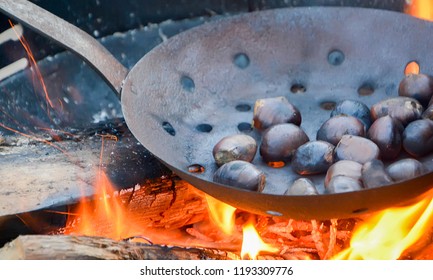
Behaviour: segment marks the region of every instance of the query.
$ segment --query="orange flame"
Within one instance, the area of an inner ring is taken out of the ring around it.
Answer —
[[[257,259],[258,254],[261,252],[266,252],[275,253],[280,250],[263,242],[263,241],[255,228],[253,220],[251,219],[242,226],[243,230],[241,253],[241,258],[246,259]],[[235,233],[235,213],[237,209],[210,196],[206,195],[209,209],[209,213],[213,222],[227,235]]]
[[[405,13],[409,14],[418,18],[420,18],[426,20],[433,20],[433,2],[430,0],[407,0],[406,3],[407,3],[405,7]]]
[[[208,204],[209,209],[209,213],[212,220],[224,233],[228,235],[233,233],[235,224],[235,215],[236,208],[233,207],[214,198],[210,196],[206,195],[206,199]]]
[[[69,216],[68,225],[74,220],[73,232],[67,232],[67,234],[72,234],[94,236],[103,235],[103,236],[117,240],[139,235],[142,233],[142,229],[134,227],[134,223],[130,223],[129,221],[133,220],[132,214],[125,209],[123,203],[117,199],[113,186],[104,172],[100,172],[95,184],[98,198],[94,203],[89,203],[83,202],[79,204],[77,211],[78,220],[73,216]],[[111,227],[109,229],[102,227],[105,226]],[[100,234],[101,230],[104,233]]]
[[[390,208],[374,215],[367,220],[354,231],[349,248],[336,255],[333,259],[353,259],[382,260],[395,260],[401,257],[402,253],[419,240],[425,232],[433,226],[433,201],[431,196],[411,206]]]
[[[256,259],[260,252],[264,252],[277,253],[279,249],[268,244],[263,241],[258,233],[255,228],[253,222],[249,221],[243,227],[243,239],[241,253],[241,259]]]
[[[66,234],[93,235],[98,235],[118,240],[138,235],[142,232],[142,229],[130,221],[134,220],[134,214],[127,210],[122,202],[115,193],[115,187],[112,185],[107,176],[101,169],[99,169],[95,184],[96,195],[97,199],[92,204],[82,200],[77,209],[78,223],[75,223],[77,219],[72,215],[68,216],[68,224],[74,223],[73,233],[67,231]],[[108,139],[117,141],[117,137],[110,135],[102,135],[102,142],[100,154],[100,164],[101,166],[104,152],[104,139]],[[109,226],[109,229],[101,227],[101,225]],[[102,229],[104,234],[99,234]]]

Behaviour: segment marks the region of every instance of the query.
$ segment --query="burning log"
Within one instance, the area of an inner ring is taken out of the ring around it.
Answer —
[[[230,253],[217,250],[193,248],[169,247],[132,242],[122,241],[115,241],[111,239],[99,237],[77,236],[51,235],[30,235],[26,236],[21,236],[0,249],[0,259],[7,260],[76,260],[83,259],[116,260],[203,260],[207,259],[220,260],[235,259],[236,255]]]
[[[121,223],[130,223],[129,228],[137,228],[141,231],[145,231],[149,228],[158,229],[178,229],[186,225],[190,225],[201,221],[207,218],[207,205],[203,194],[184,181],[175,176],[150,180],[143,185],[115,193],[109,198],[108,203],[111,204],[117,203],[122,209],[122,211],[106,213],[106,203],[103,210],[98,211],[98,206],[96,201],[96,208],[84,214],[82,209],[71,210],[71,220],[62,231],[64,233],[74,233],[80,226],[80,218],[75,219],[75,215],[87,215],[86,219],[92,221],[92,234],[100,236],[109,236],[115,229],[116,225],[114,221],[121,218]],[[95,203],[90,200],[87,203],[93,207]],[[132,236],[120,236],[125,238]]]

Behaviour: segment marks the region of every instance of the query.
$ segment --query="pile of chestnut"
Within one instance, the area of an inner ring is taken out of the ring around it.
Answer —
[[[426,172],[426,168],[418,159],[433,151],[433,77],[423,74],[408,74],[399,84],[398,97],[392,97],[381,101],[370,107],[359,101],[345,100],[338,102],[327,120],[318,128],[315,140],[310,139],[301,127],[302,118],[299,110],[284,97],[275,97],[256,100],[253,115],[253,127],[261,133],[261,142],[259,148],[255,139],[248,135],[240,134],[224,137],[214,146],[213,155],[216,163],[219,167],[213,178],[215,182],[254,191],[263,191],[266,181],[265,174],[252,163],[258,149],[262,160],[270,166],[280,166],[289,165],[299,176],[287,190],[285,195],[312,195],[319,194],[314,183],[307,176],[321,174],[325,175],[324,183],[325,193],[338,193],[378,187],[419,176]],[[402,152],[408,156],[402,157]]]

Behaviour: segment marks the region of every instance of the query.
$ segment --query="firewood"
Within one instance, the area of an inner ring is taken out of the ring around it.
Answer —
[[[20,236],[0,249],[0,259],[15,260],[81,260],[85,259],[114,260],[201,260],[209,259],[216,260],[224,260],[237,258],[236,254],[212,249],[170,247],[123,241],[115,241],[111,239],[99,237],[77,236],[53,235],[28,235],[24,236]]]
[[[190,225],[201,221],[208,218],[207,204],[204,195],[189,184],[175,176],[166,178],[149,180],[141,186],[114,193],[109,200],[117,200],[122,205],[123,211],[126,215],[131,214],[128,218],[130,223],[133,223],[135,227],[146,229],[151,228],[178,229],[186,225]],[[108,220],[94,212],[88,218],[92,223],[94,230],[93,235],[104,236],[108,236],[114,225],[115,216],[108,219]],[[63,229],[63,232],[73,233],[81,220],[72,220],[73,224],[69,224]],[[71,211],[72,217],[74,217],[74,210]]]
[[[5,136],[0,139],[0,217],[38,210],[54,206],[71,204],[77,202],[83,197],[90,197],[95,194],[94,183],[99,171],[104,171],[118,188],[130,188],[147,180],[172,173],[134,139],[122,120],[117,125],[99,124],[92,127],[69,133],[52,131],[46,134]]]

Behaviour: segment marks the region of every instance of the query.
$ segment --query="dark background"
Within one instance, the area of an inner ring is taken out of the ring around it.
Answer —
[[[208,16],[218,14],[233,14],[273,8],[303,6],[347,6],[364,7],[402,11],[404,6],[404,0],[267,0],[149,0],[31,0],[35,3],[98,38],[118,32],[122,32],[152,23],[159,23],[168,19],[177,20],[202,16]],[[44,38],[26,29],[24,35],[29,42],[34,54],[37,59],[56,53],[62,49]],[[15,42],[9,42],[0,46],[0,68],[22,57],[23,53],[21,45]],[[10,28],[8,18],[0,14],[0,32]]]

